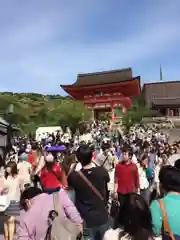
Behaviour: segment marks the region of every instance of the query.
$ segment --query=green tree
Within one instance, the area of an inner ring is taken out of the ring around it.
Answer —
[[[146,105],[142,97],[141,96],[133,99],[133,104],[132,108],[128,109],[126,113],[122,115],[122,123],[124,127],[126,132],[129,132],[130,128],[134,125],[140,123],[141,123],[142,119],[146,117],[150,117],[157,116],[158,114],[158,112],[151,109]]]
[[[45,95],[30,93],[23,93],[19,94],[15,93],[9,93],[0,93],[0,115],[7,121],[21,128],[24,133],[29,133],[33,131],[34,132],[38,127],[43,126],[70,126],[74,130],[77,125],[79,121],[86,121],[90,119],[90,114],[83,104],[80,103],[69,98],[58,95],[52,96],[54,95]],[[7,113],[7,109],[10,104],[14,104],[14,109],[13,113],[9,114]]]
[[[58,122],[58,123],[63,129],[67,126],[69,126],[72,131],[75,132],[77,126],[80,121],[86,121],[90,119],[90,114],[88,110],[84,107],[84,105],[79,102],[72,100],[64,100],[58,108],[52,112],[51,113],[51,114],[55,114],[53,112],[56,111],[56,118]]]

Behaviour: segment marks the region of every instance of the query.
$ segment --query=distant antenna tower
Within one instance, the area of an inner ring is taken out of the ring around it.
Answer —
[[[160,81],[164,80],[163,79],[162,66],[160,64]]]

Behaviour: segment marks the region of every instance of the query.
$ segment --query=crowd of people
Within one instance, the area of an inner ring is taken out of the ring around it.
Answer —
[[[69,130],[66,134],[58,132],[42,139],[38,142],[31,139],[15,139],[11,148],[4,159],[0,161],[0,212],[6,216],[4,224],[4,240],[18,239],[27,240],[59,240],[63,239],[106,240],[124,240],[128,239],[137,240],[180,239],[180,142],[169,143],[167,135],[154,126],[150,127],[144,126],[137,126],[130,130],[130,134],[124,134],[118,130],[111,130],[107,124],[94,125],[79,134],[73,135]]]

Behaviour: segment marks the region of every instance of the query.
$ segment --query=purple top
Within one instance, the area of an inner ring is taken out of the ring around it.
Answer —
[[[44,240],[48,226],[47,222],[48,218],[49,211],[54,209],[53,198],[53,194],[49,195],[44,193],[39,195],[32,200],[32,205],[30,209],[26,212],[21,213],[20,219],[17,228],[17,239],[24,240]],[[62,207],[63,208],[59,211],[63,213],[65,219],[67,215],[70,220],[79,226],[83,223],[83,221],[80,216],[76,208],[69,198],[65,191],[64,190],[60,190],[59,194]]]

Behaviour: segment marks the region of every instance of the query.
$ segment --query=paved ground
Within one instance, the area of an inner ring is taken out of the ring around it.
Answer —
[[[178,128],[175,128],[171,130],[162,130],[168,133],[170,137],[170,142],[172,143],[174,141],[179,141],[180,139],[180,128],[176,129]]]

